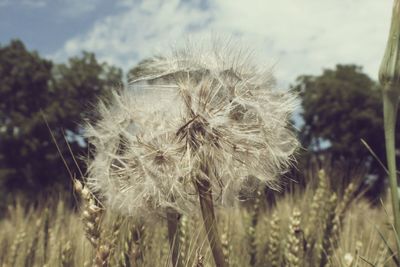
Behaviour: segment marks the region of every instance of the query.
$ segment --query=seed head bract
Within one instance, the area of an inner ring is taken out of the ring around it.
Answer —
[[[229,49],[224,46],[220,49],[215,45],[210,49],[190,47],[167,54],[150,58],[140,65],[140,69],[127,87],[113,94],[112,101],[99,103],[97,110],[100,119],[95,123],[85,125],[85,131],[92,149],[93,156],[89,163],[88,185],[109,206],[130,215],[138,216],[171,208],[181,212],[190,212],[198,199],[194,182],[198,179],[210,182],[216,204],[231,204],[243,186],[256,183],[249,183],[248,179],[255,179],[272,186],[293,161],[293,154],[299,144],[291,131],[288,120],[295,107],[295,96],[290,93],[276,90],[274,79],[269,70],[260,68],[251,63],[251,57],[242,50]]]

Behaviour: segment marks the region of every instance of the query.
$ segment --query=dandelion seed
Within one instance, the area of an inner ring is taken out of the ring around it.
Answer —
[[[100,103],[98,109],[100,120],[95,124],[86,125],[86,134],[92,146],[94,156],[89,165],[88,186],[112,208],[134,216],[163,211],[170,207],[180,212],[190,212],[198,201],[196,193],[196,180],[206,181],[210,184],[216,204],[230,204],[237,196],[242,185],[247,183],[248,177],[255,177],[263,183],[273,184],[291,163],[293,154],[298,144],[288,126],[288,120],[295,107],[295,97],[287,92],[280,92],[273,89],[274,80],[269,71],[265,71],[252,65],[246,55],[243,60],[231,51],[197,50],[191,47],[165,56],[159,56],[147,61],[141,76],[132,81],[129,87],[114,95],[110,104]]]

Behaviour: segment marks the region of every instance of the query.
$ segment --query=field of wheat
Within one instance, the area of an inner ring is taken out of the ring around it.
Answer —
[[[225,260],[232,266],[311,266],[338,266],[349,267],[374,266],[378,267],[396,266],[396,257],[392,254],[395,247],[390,214],[386,209],[386,200],[380,205],[373,207],[365,199],[357,197],[354,184],[350,184],[342,194],[334,192],[329,185],[329,179],[325,173],[320,171],[317,181],[303,190],[298,190],[278,199],[275,206],[266,205],[264,194],[259,191],[256,197],[244,203],[241,207],[218,209],[217,215]],[[61,200],[34,207],[18,202],[8,207],[5,218],[0,221],[0,262],[2,267],[27,266],[172,266],[170,248],[167,231],[167,219],[162,216],[140,220],[115,214],[102,208],[85,187],[77,187],[76,198],[79,208],[71,209],[69,204]],[[176,240],[179,245],[178,266],[214,266],[213,260],[200,216],[180,216]]]

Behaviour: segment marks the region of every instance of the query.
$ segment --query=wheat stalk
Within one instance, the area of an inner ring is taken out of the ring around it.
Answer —
[[[279,267],[280,265],[280,251],[281,247],[280,232],[280,220],[276,211],[272,214],[272,218],[269,222],[270,226],[270,231],[268,239],[268,248],[267,246],[268,252],[267,257],[269,264],[270,262],[271,267]]]
[[[287,238],[286,255],[286,259],[289,267],[298,267],[302,266],[303,254],[303,233],[301,229],[301,213],[299,209],[295,208],[293,211],[289,226],[289,230]]]

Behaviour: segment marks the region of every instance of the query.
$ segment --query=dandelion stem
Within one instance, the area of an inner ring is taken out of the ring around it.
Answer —
[[[211,186],[209,181],[204,179],[199,178],[196,180],[196,184],[199,196],[200,205],[204,224],[205,228],[212,252],[216,266],[221,267],[228,267],[229,265],[225,260],[222,248],[222,244],[219,235],[215,216],[213,199],[212,194]]]

